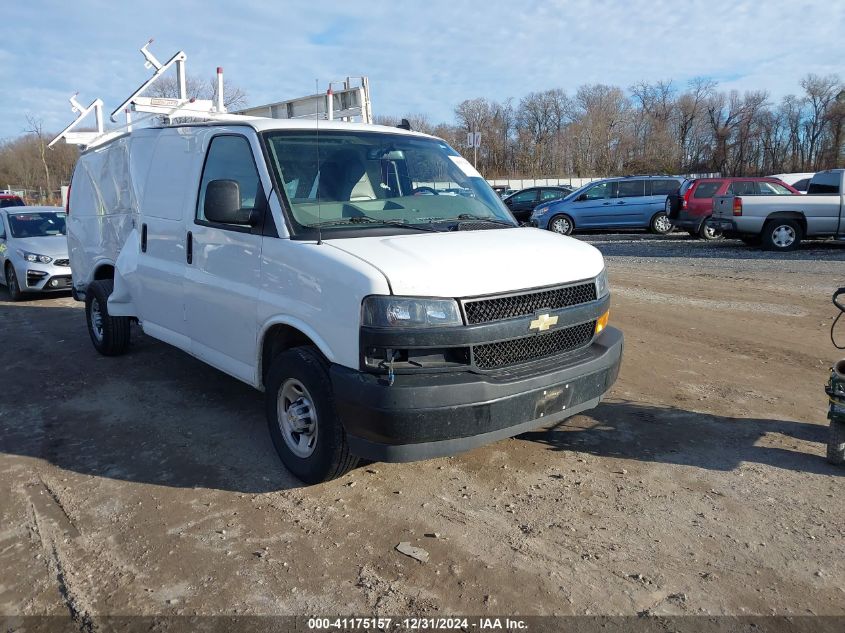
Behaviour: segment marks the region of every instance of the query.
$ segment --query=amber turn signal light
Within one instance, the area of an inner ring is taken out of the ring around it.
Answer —
[[[595,334],[597,335],[601,332],[607,327],[609,319],[609,309],[597,320],[595,328]]]

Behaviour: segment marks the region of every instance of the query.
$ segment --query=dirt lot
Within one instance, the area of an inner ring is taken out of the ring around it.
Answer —
[[[65,296],[10,304],[0,290],[0,571],[0,614],[411,614],[845,614],[845,472],[824,462],[826,400],[822,387],[835,352],[828,339],[832,289],[845,283],[845,244],[820,245],[775,258],[728,243],[704,244],[686,240],[587,236],[607,254],[614,297],[611,320],[627,335],[621,379],[601,407],[561,424],[451,458],[411,464],[366,464],[336,482],[304,488],[284,470],[270,445],[258,392],[135,330],[130,356],[100,358],[87,339],[81,306]],[[394,550],[404,540],[431,553],[423,564]]]

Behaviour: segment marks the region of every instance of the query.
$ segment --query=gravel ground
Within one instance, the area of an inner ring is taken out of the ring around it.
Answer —
[[[33,299],[12,305],[0,292],[0,318],[6,343],[0,351],[0,615],[71,614],[81,625],[102,614],[658,614],[845,614],[845,471],[824,462],[826,397],[821,389],[836,353],[827,338],[834,311],[829,294],[845,281],[845,244],[812,244],[793,254],[774,256],[726,241],[709,244],[681,237],[593,235],[582,237],[606,252],[614,292],[611,322],[626,333],[626,351],[619,381],[599,408],[559,424],[453,457],[409,464],[366,464],[335,482],[304,488],[281,467],[268,438],[259,393],[136,330],[129,356],[100,358],[88,342],[81,306],[66,297]],[[404,541],[429,553],[423,563],[396,550]]]

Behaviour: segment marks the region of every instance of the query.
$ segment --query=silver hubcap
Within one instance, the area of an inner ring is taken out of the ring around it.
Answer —
[[[671,228],[671,223],[666,215],[659,215],[655,220],[655,228],[660,232],[668,232]]]
[[[318,432],[317,414],[310,395],[300,381],[291,378],[285,381],[280,389],[277,404],[277,417],[279,426],[286,445],[298,457],[307,459],[315,450]]]
[[[92,300],[90,312],[90,323],[92,331],[97,341],[103,341],[103,319],[98,300],[95,298]]]
[[[782,225],[775,228],[772,233],[772,240],[775,245],[781,248],[790,247],[794,242],[796,237],[795,230],[790,226],[786,225]]]
[[[570,231],[570,222],[565,218],[558,218],[553,221],[552,226],[552,231],[557,232],[563,234],[568,234]]]

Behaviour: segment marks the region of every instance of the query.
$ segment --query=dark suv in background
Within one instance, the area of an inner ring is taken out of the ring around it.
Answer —
[[[562,185],[552,186],[533,187],[520,190],[503,199],[503,201],[517,220],[520,222],[527,222],[532,212],[539,204],[560,199],[565,197],[575,189]]]
[[[706,178],[686,180],[677,192],[669,195],[666,200],[666,212],[674,226],[687,231],[692,235],[706,240],[715,239],[722,236],[717,230],[706,225],[706,220],[712,215],[713,197],[728,195],[750,196],[757,195],[800,195],[797,190],[775,178],[727,177],[725,178]]]
[[[13,194],[0,194],[0,208],[23,206],[26,206],[22,199],[18,196]]]

